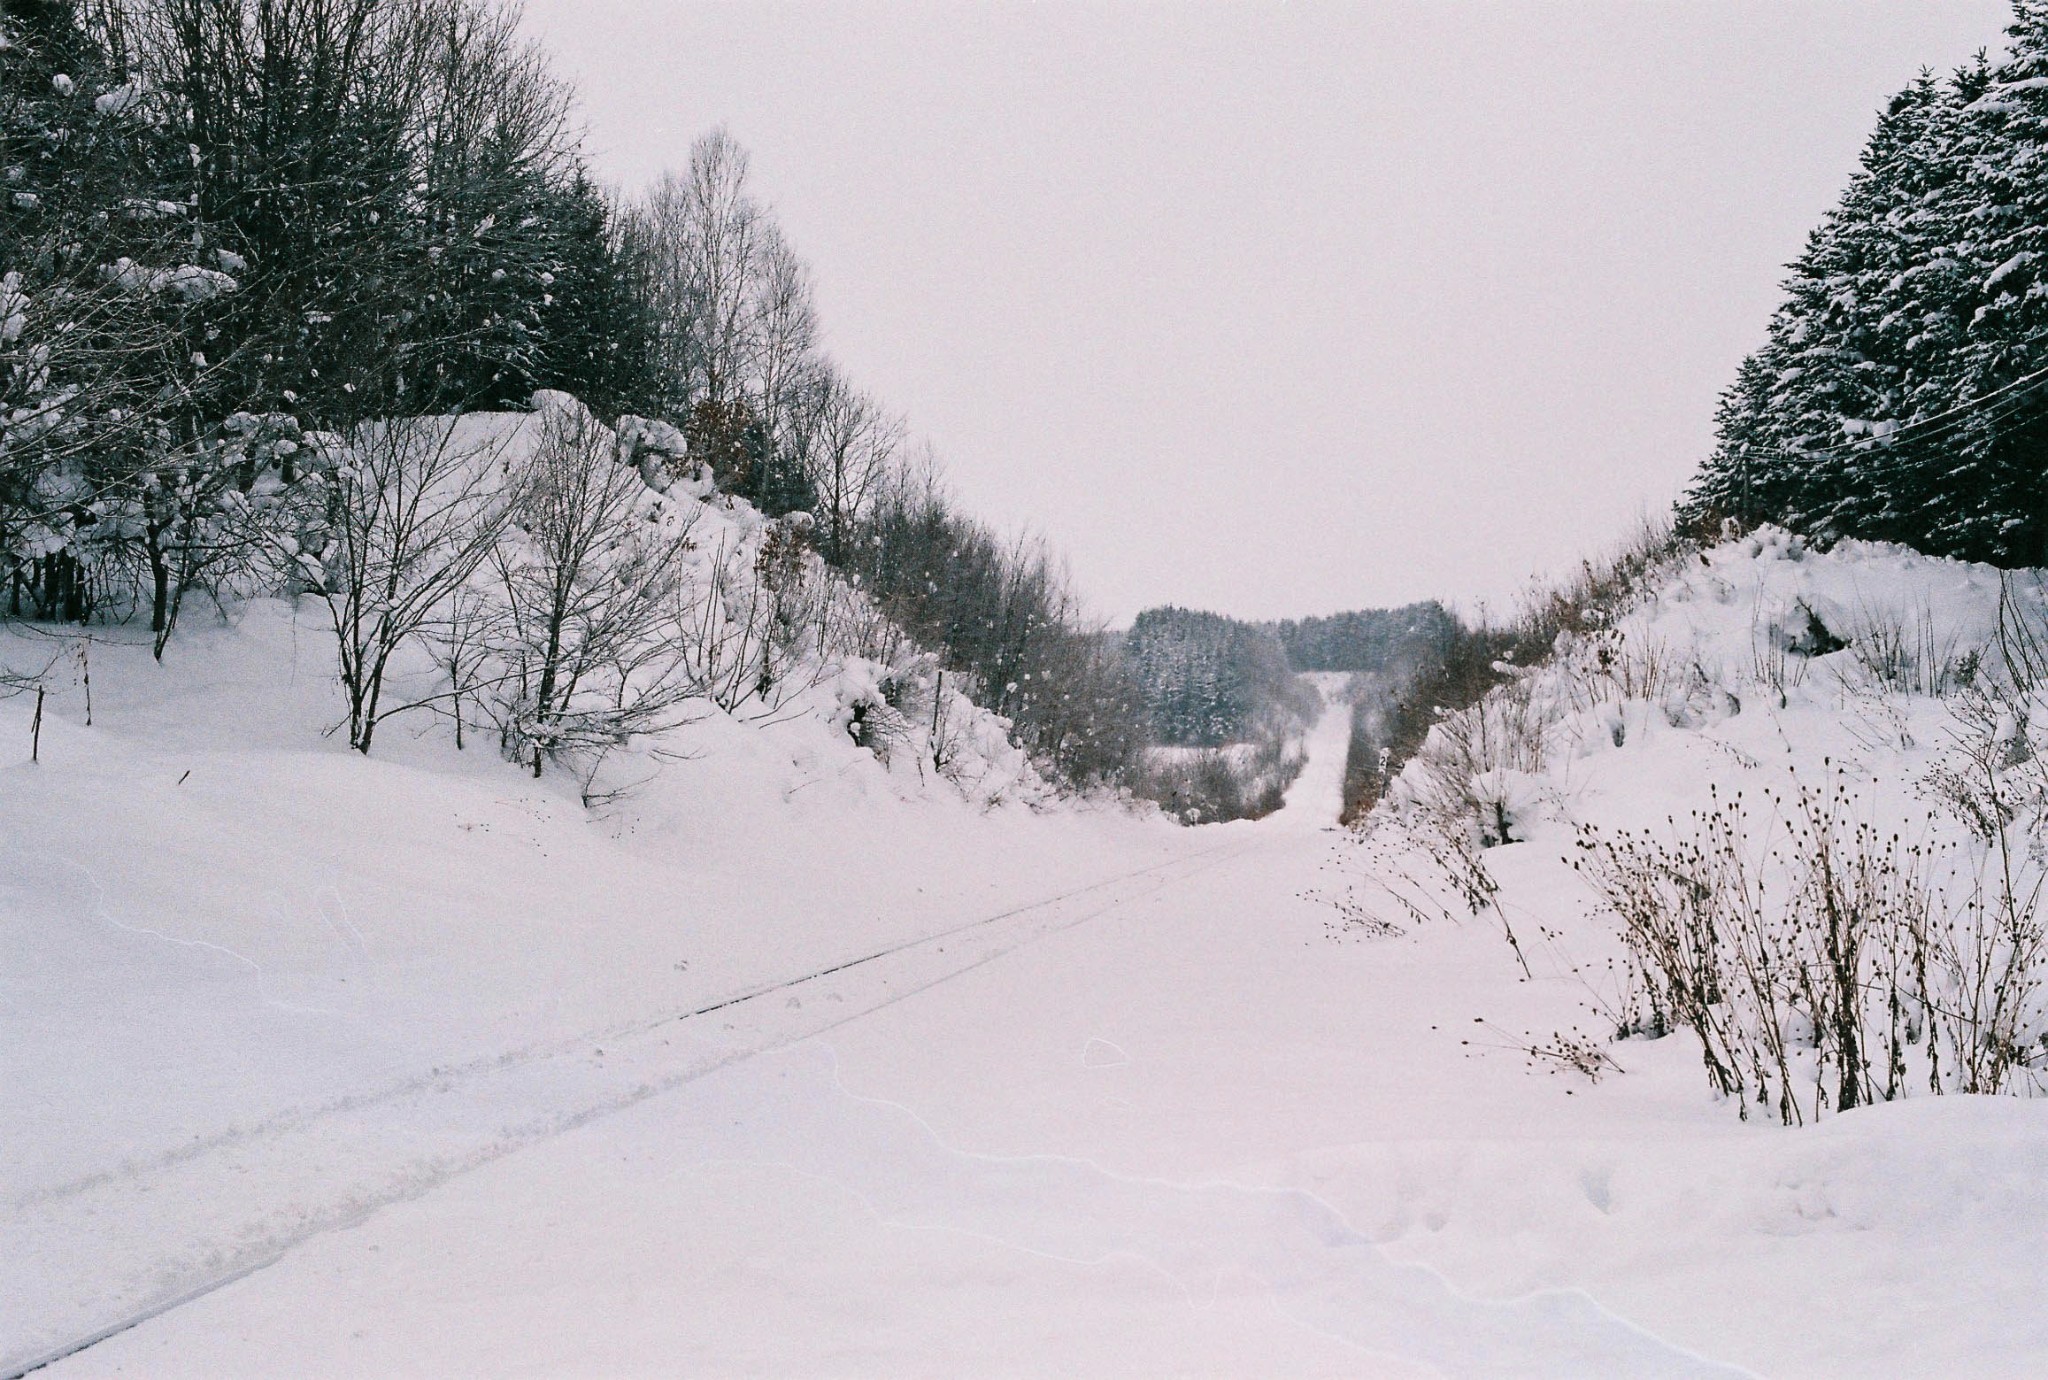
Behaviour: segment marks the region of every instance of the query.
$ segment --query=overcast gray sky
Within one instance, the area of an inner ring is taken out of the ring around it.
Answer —
[[[696,134],[722,122],[752,151],[757,187],[815,269],[830,353],[936,445],[967,507],[1002,527],[1037,526],[1065,550],[1093,607],[1120,620],[1159,601],[1272,618],[1435,597],[1502,602],[1538,570],[1564,568],[1676,494],[1708,443],[1714,396],[1761,334],[1783,264],[1843,185],[1879,104],[1925,65],[1945,70],[2001,38],[2004,0],[1926,3],[1100,4],[699,4],[668,0],[528,0],[529,19],[580,85],[599,172],[630,188],[683,161]]]

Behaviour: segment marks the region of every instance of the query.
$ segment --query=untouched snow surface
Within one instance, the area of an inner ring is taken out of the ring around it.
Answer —
[[[1371,887],[1366,853],[1335,830],[1345,710],[1328,712],[1285,809],[1267,821],[1188,830],[1107,810],[996,808],[909,790],[817,720],[701,730],[694,757],[601,820],[487,757],[420,743],[365,762],[224,704],[234,683],[317,692],[290,609],[267,605],[157,675],[144,655],[95,663],[96,726],[46,721],[42,764],[0,768],[7,1244],[0,1280],[0,1351],[14,1368],[131,1321],[43,1372],[51,1376],[491,1375],[2030,1376],[2048,1363],[2048,1128],[2038,1101],[1932,1097],[1843,1115],[1799,1131],[1743,1122],[1709,1098],[1683,1036],[1611,1047],[1626,1072],[1596,1083],[1531,1062],[1517,1040],[1582,1019],[1583,985],[1541,954],[1531,982],[1488,921],[1348,925],[1341,901]],[[1596,943],[1546,810],[1664,811],[1736,732],[1820,742],[1847,712],[1815,691],[1679,731],[1667,716],[1538,784],[1527,841],[1491,851],[1513,914]],[[1720,570],[1745,629],[1754,552]],[[28,708],[0,702],[0,743],[25,748]],[[1915,586],[1879,552],[1860,571],[1889,590]],[[1969,604],[1970,567],[1925,566]]]

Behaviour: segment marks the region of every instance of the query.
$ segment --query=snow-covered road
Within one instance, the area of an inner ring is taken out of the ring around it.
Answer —
[[[1890,1200],[1954,1154],[2015,1182],[2042,1169],[2021,1105],[1945,1101],[1846,1136],[1837,1122],[1797,1136],[1741,1126],[1700,1098],[1683,1050],[1650,1046],[1629,1077],[1591,1086],[1535,1071],[1518,1051],[1468,1042],[1474,1030],[1556,1018],[1558,986],[1520,982],[1508,949],[1479,923],[1362,942],[1342,933],[1325,901],[1357,861],[1330,828],[1345,737],[1340,706],[1311,737],[1311,759],[1279,816],[1103,851],[1076,834],[1039,845],[1015,901],[926,920],[881,944],[819,943],[677,1007],[512,1045],[228,1126],[161,1155],[46,1184],[18,1200],[10,1220],[8,1355],[30,1360],[131,1322],[42,1372],[49,1375],[1210,1375],[1563,1376],[1940,1374],[1941,1345],[1896,1307],[1926,1229]],[[1975,1334],[1977,1360],[2033,1355],[2042,1338],[2022,1280],[1942,1280],[1927,1306],[2005,1320]]]
[[[936,1231],[980,1264],[991,1251],[1031,1261],[1043,1277],[1014,1304],[1074,1319],[1087,1312],[1105,1261],[1139,1262],[1192,1303],[1224,1280],[1257,1281],[1298,1331],[1278,1353],[1266,1318],[1239,1360],[1321,1350],[1341,1370],[1358,1364],[1357,1348],[1429,1361],[1450,1373],[1491,1374],[1516,1357],[1557,1374],[1705,1373],[1577,1295],[1551,1295],[1505,1306],[1468,1300],[1421,1267],[1395,1264],[1329,1205],[1300,1190],[1147,1173],[1143,1136],[1123,1136],[1118,1169],[1067,1148],[1045,1153],[1020,1126],[1002,1154],[950,1146],[928,1118],[970,1113],[978,1102],[1088,1123],[1140,1122],[1130,1097],[1106,1094],[1078,1118],[1073,1096],[1128,1083],[1151,1042],[1125,1030],[1133,1002],[1195,1040],[1230,1017],[1257,1024],[1256,990],[1216,991],[1214,899],[1232,897],[1221,918],[1255,948],[1286,933],[1260,924],[1260,891],[1309,875],[1338,802],[1345,728],[1341,706],[1312,735],[1310,761],[1281,814],[1262,826],[1215,831],[1188,854],[811,973],[784,973],[696,1009],[487,1056],[204,1138],[152,1162],[49,1187],[21,1203],[14,1242],[36,1261],[43,1298],[13,1300],[76,1331],[52,1352],[107,1333],[52,1373],[490,1372],[665,1368],[703,1328],[699,1275],[705,1255],[770,1247],[743,1220],[707,1236],[653,1210],[641,1177],[654,1154],[662,1198],[692,1200],[713,1180],[801,1178],[859,1202],[877,1232]],[[110,1275],[94,1223],[145,1211],[160,1255],[153,1297]],[[510,1349],[501,1309],[515,1298],[522,1314],[559,1284],[594,1314],[529,1356]],[[573,1195],[586,1258],[501,1249],[486,1222],[520,1220],[540,1203],[556,1218]],[[439,1286],[399,1291],[425,1308],[394,1307],[391,1272],[456,1263],[482,1272],[457,1286],[482,1312],[454,1327]],[[840,1369],[858,1339],[777,1327],[786,1348],[769,1370]],[[688,1371],[746,1368],[747,1326],[700,1335]],[[633,1354],[584,1350],[592,1330],[643,1339],[648,1306],[684,1334]],[[941,1298],[959,1293],[958,1271],[923,1264],[887,1289],[895,1308],[917,1308],[918,1281]],[[914,1103],[856,1094],[845,1081],[869,1068],[922,1084]],[[632,1262],[635,1289],[609,1301],[590,1298],[594,1258]],[[922,1355],[940,1370],[966,1359],[923,1341],[872,1360],[892,1374]],[[1064,1089],[1042,1087],[1044,1055],[1063,1040],[1073,1058]],[[591,1184],[588,1169],[617,1162],[641,1166],[632,1183]],[[847,1277],[858,1280],[874,1244],[848,1242]],[[977,1029],[999,1047],[961,1063]],[[762,1310],[734,1299],[715,1314],[733,1321]],[[1025,1349],[1010,1362],[1028,1372],[1052,1360]],[[1140,1324],[1114,1348],[1129,1363],[1136,1338],[1153,1329]],[[946,1011],[889,1019],[906,1002]],[[1213,1128],[1182,1141],[1180,1155],[1216,1138]],[[336,1271],[372,1290],[351,1299]],[[1138,1322],[1117,1302],[1118,1334]],[[1173,1308],[1153,1322],[1177,1332]]]

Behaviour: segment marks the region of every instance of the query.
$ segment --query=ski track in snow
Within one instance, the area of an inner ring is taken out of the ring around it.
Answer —
[[[971,921],[801,975],[781,979],[718,998],[705,1005],[480,1056],[466,1062],[434,1067],[425,1073],[375,1089],[330,1100],[311,1107],[285,1110],[250,1126],[232,1126],[139,1162],[128,1163],[23,1194],[9,1205],[18,1210],[68,1198],[115,1181],[134,1178],[257,1139],[306,1128],[339,1115],[473,1084],[477,1078],[581,1052],[589,1046],[629,1039],[677,1022],[691,1020],[1006,920],[1019,918],[1128,881],[1192,862],[1184,858],[1122,874],[1036,902]],[[91,916],[121,931],[222,954],[251,969],[257,975],[259,995],[266,1005],[292,1012],[325,1012],[272,999],[260,986],[261,966],[240,953],[206,941],[185,939],[120,923],[108,916],[95,899]],[[1194,855],[1194,859],[1208,858],[1228,844]]]

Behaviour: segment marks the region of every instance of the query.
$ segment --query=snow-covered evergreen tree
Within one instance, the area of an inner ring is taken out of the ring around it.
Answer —
[[[1246,623],[1217,614],[1163,606],[1140,612],[1127,636],[1128,655],[1157,741],[1168,745],[1210,747],[1247,740],[1267,717],[1306,713],[1313,701],[1302,696],[1277,634],[1270,627]]]
[[[0,178],[0,242],[8,251],[0,267],[0,545],[11,611],[79,620],[117,593],[109,572],[139,550],[159,577],[173,547],[190,551],[211,538],[200,533],[190,470],[208,436],[207,403],[219,382],[218,323],[236,291],[238,260],[221,256],[194,199],[190,152],[168,133],[162,108],[72,2],[48,0],[12,8],[0,23]],[[155,619],[167,618],[159,580]]]
[[[1886,538],[1941,553],[2008,562],[2039,560],[2048,552],[2048,481],[2038,460],[2048,423],[2048,294],[2039,272],[2048,242],[2048,5],[2019,0],[2003,61],[1978,59],[1942,81],[1926,73],[1890,102],[1874,128],[1855,176],[1794,263],[1765,344],[1745,362],[1717,412],[1717,446],[1692,488],[1687,507],[1696,519],[1774,520],[1814,535]]]

